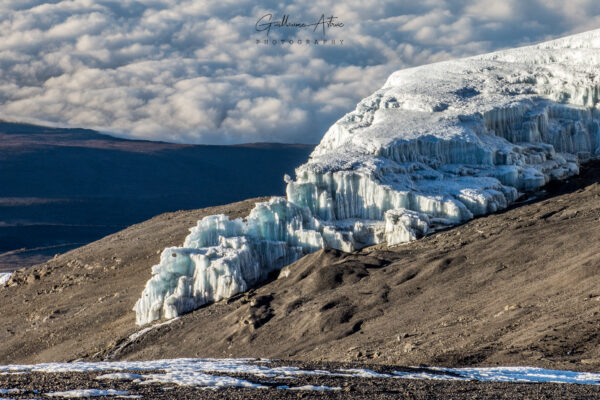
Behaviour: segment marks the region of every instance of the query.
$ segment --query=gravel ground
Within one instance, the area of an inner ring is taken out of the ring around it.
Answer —
[[[295,399],[299,398],[314,399],[468,399],[556,399],[560,398],[595,399],[600,398],[600,386],[568,384],[499,383],[416,380],[393,378],[368,378],[316,376],[299,376],[294,379],[258,378],[254,375],[238,374],[221,374],[243,379],[269,387],[265,389],[232,388],[218,389],[211,389],[164,384],[142,384],[124,380],[98,380],[94,378],[104,373],[93,372],[89,373],[34,373],[11,375],[0,375],[0,389],[18,388],[24,391],[17,393],[3,394],[16,399],[47,398],[46,393],[83,389],[95,389],[127,391],[127,396],[139,396],[146,399]],[[368,368],[385,373],[400,368],[378,365],[323,363],[313,363],[285,362],[284,365],[291,365],[306,369]],[[324,391],[310,390],[293,390],[276,388],[283,385],[298,387],[309,385],[316,386],[323,386],[337,389]],[[117,396],[103,396],[94,398],[117,398]],[[140,371],[129,371],[135,373]]]

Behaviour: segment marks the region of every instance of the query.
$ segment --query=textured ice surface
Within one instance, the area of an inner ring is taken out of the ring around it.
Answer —
[[[272,382],[273,378],[281,379],[287,377],[312,376],[322,376],[370,379],[399,379],[472,380],[498,382],[549,382],[600,385],[600,374],[596,373],[565,371],[526,367],[458,368],[439,368],[435,367],[417,368],[407,371],[396,371],[392,373],[380,373],[366,369],[312,370],[289,366],[270,367],[270,360],[240,359],[169,359],[165,360],[139,361],[55,363],[24,365],[12,365],[0,366],[0,371],[49,373],[72,372],[102,373],[95,379],[110,380],[137,380],[143,383],[163,383],[212,388],[237,387],[256,388],[266,388],[261,382]],[[335,387],[313,386],[312,385],[300,386],[280,385],[280,389],[309,390],[339,390]],[[257,383],[226,375],[227,374],[237,375],[241,374],[254,376]],[[134,373],[121,371],[135,371]]]
[[[472,218],[506,208],[524,192],[536,190],[553,179],[563,179],[578,173],[580,162],[600,157],[600,73],[600,29],[532,46],[397,71],[389,77],[383,87],[359,103],[355,109],[337,122],[328,130],[308,161],[297,169],[295,181],[287,176],[287,198],[258,204],[246,221],[230,221],[224,216],[206,217],[193,229],[183,246],[166,249],[135,308],[139,325],[161,318],[171,318],[208,302],[215,301],[246,290],[272,272],[308,253],[323,247],[332,247],[348,251],[383,242],[391,245],[413,240],[443,227],[459,224]]]
[[[225,215],[216,215],[203,218],[187,237],[183,246],[167,248],[162,252],[160,264],[153,267],[153,276],[147,284],[141,297],[135,305],[138,324],[144,324],[160,318],[172,318],[208,302],[216,301],[246,290],[258,282],[267,278],[270,272],[280,269],[306,254],[327,246],[333,246],[342,241],[337,233],[311,216],[310,211],[282,198],[274,198],[270,201],[257,204],[245,221],[241,219],[231,220]]]

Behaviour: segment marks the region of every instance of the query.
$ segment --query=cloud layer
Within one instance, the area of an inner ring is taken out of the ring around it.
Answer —
[[[0,119],[96,129],[122,136],[176,142],[222,144],[262,141],[316,143],[333,122],[352,109],[357,102],[381,86],[389,74],[396,69],[509,47],[600,27],[600,3],[595,0],[470,1],[452,0],[397,1],[353,0],[338,3],[318,0],[296,0],[285,6],[276,1],[225,0],[57,0],[44,2],[29,0],[5,0],[0,3]],[[259,17],[268,13],[278,19],[289,13],[291,22],[314,22],[322,15],[335,15],[345,26],[328,30],[325,40],[336,39],[336,44],[313,44],[314,39],[324,39],[322,33],[309,30],[271,29],[268,39],[293,39],[295,44],[264,44],[266,32],[256,32],[255,25]]]

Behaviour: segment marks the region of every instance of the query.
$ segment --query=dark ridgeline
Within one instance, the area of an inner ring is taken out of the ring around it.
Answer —
[[[293,174],[294,168],[305,162],[314,145],[291,145],[271,143],[228,146],[184,145],[156,142],[119,139],[90,130],[76,129],[58,129],[22,124],[0,122],[0,271],[41,262],[57,253],[61,253],[90,242],[163,212],[206,207],[264,195],[283,195],[285,191],[284,174]]]

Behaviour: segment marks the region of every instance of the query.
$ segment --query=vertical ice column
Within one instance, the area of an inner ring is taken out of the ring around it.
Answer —
[[[415,240],[426,235],[429,231],[429,217],[425,214],[403,209],[391,210],[385,213],[385,233],[386,243],[389,245],[394,245]]]

